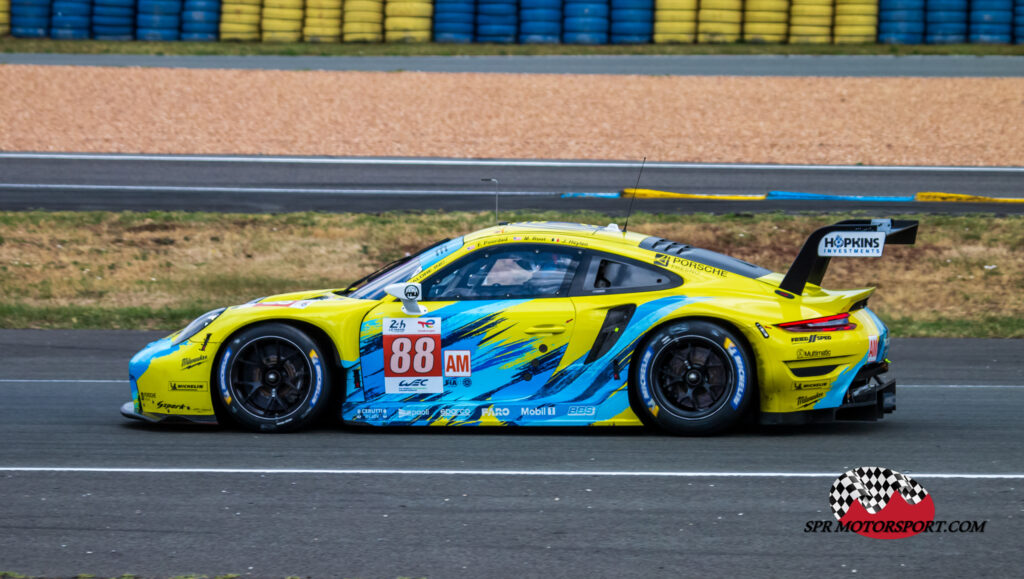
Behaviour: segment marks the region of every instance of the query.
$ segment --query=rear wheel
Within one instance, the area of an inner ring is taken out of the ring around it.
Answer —
[[[311,425],[322,412],[330,396],[329,364],[321,348],[305,333],[287,324],[270,323],[246,329],[233,337],[220,354],[217,377],[217,393],[227,412],[237,423],[251,430],[269,432],[293,431]]]
[[[632,369],[631,392],[634,410],[644,423],[674,434],[685,435],[701,435],[721,432],[737,425],[750,408],[755,396],[752,360],[739,336],[720,325],[701,320],[681,320],[656,329],[645,342]]]

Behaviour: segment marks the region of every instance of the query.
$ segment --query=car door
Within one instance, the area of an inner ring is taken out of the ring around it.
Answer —
[[[365,317],[361,329],[361,363],[366,402],[448,402],[472,405],[527,399],[545,387],[564,355],[576,326],[574,303],[567,297],[580,263],[581,250],[550,244],[509,243],[476,249],[423,280],[421,304],[428,312],[420,317],[404,314],[399,301],[385,300]]]

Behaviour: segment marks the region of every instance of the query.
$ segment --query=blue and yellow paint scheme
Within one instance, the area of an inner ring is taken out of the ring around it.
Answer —
[[[385,386],[385,322],[418,317],[403,313],[401,301],[382,293],[369,297],[345,295],[339,290],[316,290],[277,295],[224,309],[193,335],[173,334],[140,350],[130,361],[132,400],[121,408],[126,416],[151,420],[183,419],[195,422],[215,422],[220,389],[217,368],[224,347],[238,331],[266,322],[282,322],[304,331],[332,355],[334,390],[343,392],[339,408],[330,410],[348,424],[374,426],[637,426],[642,423],[631,407],[630,384],[635,355],[651,330],[680,319],[707,319],[734,330],[752,355],[755,388],[742,395],[757,396],[762,422],[805,422],[811,416],[833,418],[845,408],[855,406],[854,391],[887,372],[888,329],[865,304],[873,289],[833,291],[808,282],[799,294],[780,290],[783,275],[716,253],[610,227],[542,222],[494,226],[438,245],[413,258],[399,282],[427,282],[447,266],[497,246],[553,246],[628,258],[681,281],[666,289],[511,299],[448,301],[420,300],[428,318],[438,320],[441,352],[456,352],[465,366],[444,373],[442,387],[430,392],[390,393]],[[594,348],[610,311],[622,307],[636,308],[612,344],[598,355]],[[848,313],[851,327],[837,331],[790,332],[783,324],[841,314]]]

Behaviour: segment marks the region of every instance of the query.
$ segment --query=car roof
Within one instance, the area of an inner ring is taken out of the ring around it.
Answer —
[[[553,234],[576,237],[598,238],[603,242],[615,243],[627,246],[637,247],[649,235],[631,232],[623,232],[615,223],[604,226],[565,222],[546,222],[527,222],[500,224],[468,234],[464,237],[465,242],[469,243],[482,239],[502,235],[537,234],[549,235]]]

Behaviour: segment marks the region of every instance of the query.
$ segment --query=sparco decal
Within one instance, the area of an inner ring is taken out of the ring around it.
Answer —
[[[818,244],[818,255],[824,257],[840,256],[851,257],[881,257],[885,241],[885,232],[833,232],[824,236]]]

